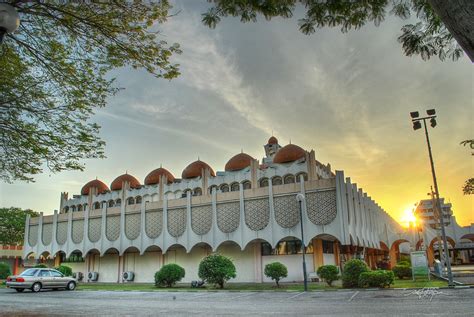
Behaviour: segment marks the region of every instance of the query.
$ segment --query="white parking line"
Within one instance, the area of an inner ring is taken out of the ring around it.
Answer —
[[[350,302],[351,301],[356,297],[359,292],[360,291],[356,291],[351,297],[348,301]]]
[[[306,292],[303,292],[299,293],[288,298],[288,299],[292,299],[297,297],[305,293]]]
[[[246,293],[248,294],[239,295],[241,296],[232,297],[232,299],[236,299],[245,297],[257,294],[255,293]]]

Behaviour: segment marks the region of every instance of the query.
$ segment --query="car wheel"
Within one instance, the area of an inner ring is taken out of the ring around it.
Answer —
[[[34,292],[38,292],[40,291],[42,287],[41,283],[37,283],[39,282],[35,283],[34,283],[31,289]]]
[[[24,289],[22,288],[16,288],[15,290],[20,293],[24,291]]]
[[[76,283],[71,281],[71,283],[70,281],[67,285],[67,290],[70,290],[71,291],[75,289],[76,287]]]

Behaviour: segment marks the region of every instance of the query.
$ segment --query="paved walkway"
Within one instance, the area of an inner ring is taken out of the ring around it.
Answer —
[[[411,315],[424,316],[470,316],[474,311],[474,289],[385,290],[363,291],[352,290],[317,292],[207,292],[124,292],[102,291],[43,291],[37,294],[30,292],[18,293],[8,289],[0,289],[0,316],[24,316],[28,315],[43,316],[65,315],[74,316],[82,315],[89,316],[137,316],[141,315],[192,316],[235,316],[239,315],[252,316],[354,316],[407,316]]]

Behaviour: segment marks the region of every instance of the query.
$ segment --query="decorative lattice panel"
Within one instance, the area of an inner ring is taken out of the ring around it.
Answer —
[[[44,245],[48,245],[51,243],[52,239],[52,232],[53,224],[51,223],[47,223],[49,224],[43,224],[42,237],[43,246]]]
[[[229,233],[235,231],[239,227],[240,219],[240,202],[230,202],[226,203],[217,204],[217,223],[218,227],[221,231],[225,233]]]
[[[68,223],[63,221],[64,222],[58,222],[57,225],[56,239],[58,244],[61,245],[65,244],[67,240],[67,229]]]
[[[195,233],[199,235],[203,235],[210,231],[212,224],[212,205],[204,206],[193,207],[191,211],[191,223],[192,229]]]
[[[174,237],[178,237],[182,235],[186,229],[186,210],[185,208],[182,208],[178,209],[172,209],[168,210],[168,219],[167,228],[170,235]]]
[[[299,204],[296,199],[294,195],[290,196],[282,196],[274,198],[274,202],[275,220],[281,227],[286,228],[291,228],[299,223]]]
[[[88,237],[91,242],[96,242],[100,240],[101,236],[101,218],[91,218],[93,219],[89,219],[88,232]]]
[[[38,225],[31,225],[29,228],[29,232],[28,241],[29,245],[33,247],[34,246],[37,244],[38,232]]]
[[[125,234],[128,239],[132,240],[136,239],[139,235],[140,234],[141,216],[140,214],[132,214],[130,215],[126,215],[125,218]]]
[[[252,200],[247,200],[244,202],[245,216],[245,222],[250,229],[256,231],[264,229],[268,225],[270,216],[269,203],[268,199],[256,199]]]
[[[109,241],[114,241],[118,239],[120,235],[120,216],[110,216],[106,218],[106,236]]]
[[[74,220],[72,223],[72,240],[74,243],[78,243],[82,242],[84,234],[84,220]]]
[[[164,211],[161,210],[157,211],[151,211],[146,213],[145,216],[145,230],[148,237],[153,239],[158,237],[162,233],[163,221],[163,212]]]
[[[319,225],[326,225],[330,223],[335,219],[337,211],[336,206],[336,190],[326,191],[322,192],[310,193],[306,194],[307,209],[308,217],[314,224]]]

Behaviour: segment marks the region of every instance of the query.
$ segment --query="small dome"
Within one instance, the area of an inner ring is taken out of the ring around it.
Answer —
[[[139,181],[133,176],[126,173],[118,177],[112,182],[110,186],[111,190],[121,190],[123,185],[123,182],[127,181],[130,185],[130,188],[138,188],[141,186]]]
[[[202,170],[208,168],[210,171],[211,176],[216,176],[216,175],[213,169],[206,163],[202,161],[198,160],[190,164],[183,170],[182,174],[182,178],[185,179],[193,178],[201,176]]]
[[[87,183],[82,187],[81,191],[81,195],[88,195],[90,191],[91,188],[96,188],[98,194],[101,194],[105,192],[109,191],[109,189],[107,185],[101,181],[97,179],[96,179]]]
[[[225,171],[236,171],[241,170],[251,165],[251,161],[255,159],[249,155],[245,153],[239,153],[231,158],[226,164],[225,167]]]
[[[305,157],[305,150],[298,146],[293,144],[288,144],[280,149],[275,155],[273,159],[273,163],[283,163],[295,161],[304,157]]]
[[[278,144],[278,141],[276,137],[273,136],[269,138],[268,143],[269,144]]]
[[[168,184],[172,183],[175,179],[175,177],[166,169],[161,167],[159,168],[154,170],[149,173],[146,177],[144,181],[145,186],[146,185],[150,185],[157,184],[160,182],[160,177],[163,175],[167,177],[167,180]]]

